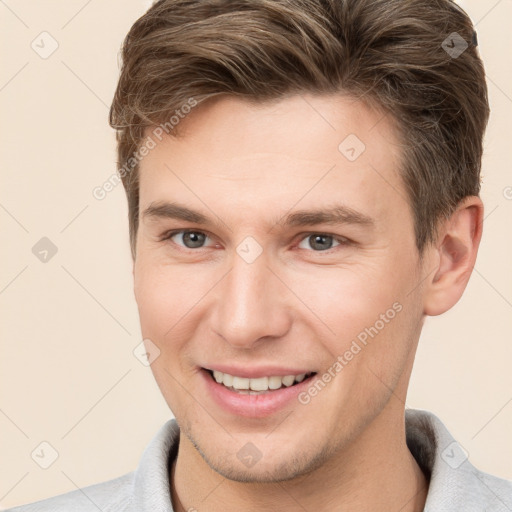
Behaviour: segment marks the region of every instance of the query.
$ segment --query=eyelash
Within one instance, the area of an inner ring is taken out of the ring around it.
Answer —
[[[351,245],[352,241],[346,238],[323,232],[310,232],[308,233],[301,233],[302,238],[299,239],[299,245],[304,240],[314,235],[329,237],[336,241],[339,245],[323,251],[316,251],[312,250],[307,252],[313,252],[321,254],[329,254],[338,247],[341,247]],[[160,242],[168,241],[175,235],[181,233],[196,233],[205,234],[207,237],[212,238],[208,232],[190,229],[186,230],[182,229],[180,230],[175,230],[164,233],[159,239]],[[184,247],[178,244],[176,244],[181,250],[188,251],[199,251],[208,247],[200,247],[195,249]]]

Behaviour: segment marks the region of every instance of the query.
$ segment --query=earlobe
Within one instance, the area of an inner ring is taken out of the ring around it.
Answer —
[[[453,307],[461,297],[467,285],[475,263],[482,233],[483,211],[483,204],[479,197],[471,196],[464,199],[450,218],[446,220],[439,230],[439,242],[434,250],[437,264],[428,280],[424,298],[424,315],[434,316],[444,313]]]

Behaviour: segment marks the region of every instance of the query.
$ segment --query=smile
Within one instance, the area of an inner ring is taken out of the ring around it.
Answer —
[[[232,375],[215,370],[207,370],[212,376],[218,384],[221,384],[229,390],[242,394],[260,394],[278,390],[284,387],[290,387],[301,382],[316,372],[304,373],[296,375],[260,377],[258,378],[247,378]]]

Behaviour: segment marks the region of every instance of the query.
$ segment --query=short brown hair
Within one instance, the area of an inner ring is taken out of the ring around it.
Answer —
[[[435,240],[438,221],[449,216],[464,197],[479,194],[483,138],[489,114],[484,68],[476,48],[476,34],[467,13],[450,0],[160,0],[134,23],[122,46],[122,69],[110,112],[110,123],[117,131],[118,164],[128,200],[131,251],[135,259],[139,204],[139,161],[134,158],[143,140],[146,128],[165,123],[170,134],[178,135],[168,121],[175,111],[193,100],[199,103],[220,94],[228,94],[254,102],[270,101],[301,93],[329,94],[338,92],[356,97],[391,114],[397,125],[403,149],[401,173],[414,217],[416,245],[421,255],[425,246]],[[449,48],[462,49],[466,48],[459,56]]]

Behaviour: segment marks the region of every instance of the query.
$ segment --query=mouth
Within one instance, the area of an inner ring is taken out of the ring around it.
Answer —
[[[275,376],[266,376],[255,378],[242,377],[202,367],[202,371],[206,373],[209,377],[208,378],[230,391],[242,395],[258,395],[275,393],[286,388],[291,388],[312,379],[318,372],[310,372],[293,375]]]

